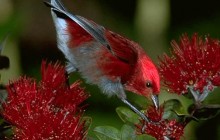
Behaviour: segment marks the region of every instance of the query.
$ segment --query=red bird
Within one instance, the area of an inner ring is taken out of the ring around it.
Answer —
[[[70,73],[74,71],[79,71],[84,79],[85,78],[88,83],[98,85],[101,90],[108,96],[116,95],[126,104],[144,119],[149,122],[147,117],[126,100],[126,95],[124,90],[127,90],[143,96],[152,97],[154,103],[158,108],[158,100],[157,96],[160,90],[160,81],[158,71],[154,64],[141,47],[136,43],[97,24],[92,21],[77,15],[72,14],[67,11],[59,0],[52,0],[49,2],[45,2],[47,6],[51,7],[51,11],[57,33],[58,47],[63,53],[68,61],[67,67],[67,72]]]

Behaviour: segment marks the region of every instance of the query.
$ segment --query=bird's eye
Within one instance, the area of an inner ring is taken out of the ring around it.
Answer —
[[[151,82],[147,82],[146,85],[146,87],[151,88],[152,87],[152,83]]]

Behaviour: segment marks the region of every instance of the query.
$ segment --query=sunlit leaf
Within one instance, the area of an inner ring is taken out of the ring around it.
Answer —
[[[117,113],[120,118],[123,122],[128,122],[134,124],[140,123],[139,122],[139,116],[135,113],[129,109],[125,107],[117,107],[116,110]]]
[[[136,137],[135,132],[135,127],[134,126],[126,125],[126,124],[122,126],[121,131],[121,140],[135,140]]]
[[[95,127],[94,130],[95,134],[98,138],[100,140],[120,140],[120,134],[119,130],[113,127],[109,126],[97,126],[99,127]]]
[[[157,139],[149,135],[144,134],[142,135],[138,135],[136,138],[136,140],[155,140]]]
[[[171,99],[169,100],[165,102],[164,102],[163,106],[164,104],[164,110],[163,119],[178,119],[178,115],[185,115],[187,114],[182,104],[179,100],[175,99]]]

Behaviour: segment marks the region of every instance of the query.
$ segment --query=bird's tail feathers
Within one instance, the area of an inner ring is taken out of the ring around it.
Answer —
[[[46,5],[50,7],[51,7],[52,12],[54,12],[58,18],[68,18],[75,22],[76,23],[87,32],[97,41],[101,43],[103,45],[107,47],[109,47],[108,43],[104,36],[104,27],[101,26],[93,23],[93,22],[84,18],[80,16],[75,15],[68,12],[64,7],[62,3],[58,0],[52,0],[49,2],[45,2]]]

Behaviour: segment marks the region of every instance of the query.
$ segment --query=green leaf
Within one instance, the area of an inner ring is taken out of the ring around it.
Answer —
[[[139,116],[131,110],[125,107],[117,107],[116,110],[117,113],[120,118],[123,122],[128,122],[134,124],[140,123],[139,122]]]
[[[157,139],[149,135],[145,134],[142,135],[138,135],[136,139],[137,140],[155,140]]]
[[[182,114],[186,115],[187,114],[182,104],[179,100],[175,99],[171,99],[169,100],[165,102],[164,102],[163,106],[164,104],[164,110],[163,119],[178,119],[178,115],[184,115]]]
[[[87,116],[84,116],[81,120],[82,123],[83,121],[85,130],[89,130],[91,126],[92,122],[92,118]]]
[[[125,125],[122,126],[121,131],[121,140],[135,140],[136,136],[135,131],[135,127],[130,125],[125,124]]]
[[[5,119],[0,118],[0,139],[7,139],[5,138],[10,139],[12,136],[12,128],[11,130],[12,126],[5,121],[3,120]]]
[[[95,135],[97,136],[99,140],[120,140],[120,134],[119,130],[113,127],[109,126],[97,126],[99,127],[95,127],[94,130]]]
[[[207,120],[213,118],[219,113],[220,109],[220,105],[218,104],[214,104],[210,105],[202,105],[198,106],[192,105],[189,107],[189,112],[193,112],[193,116],[198,119],[203,120]]]

